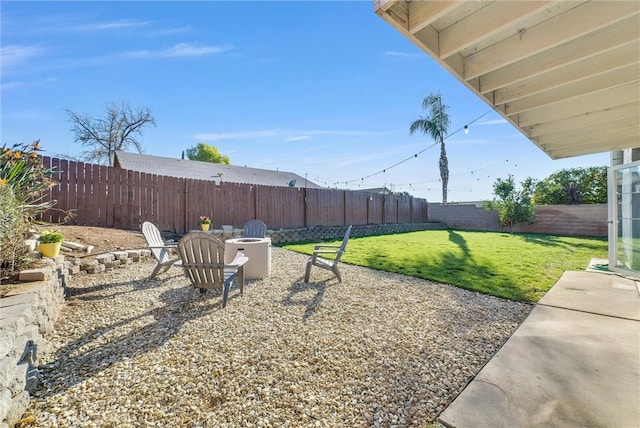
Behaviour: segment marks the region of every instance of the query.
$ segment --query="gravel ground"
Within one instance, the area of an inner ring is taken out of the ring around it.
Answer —
[[[40,358],[44,382],[33,398],[28,415],[36,419],[32,426],[45,427],[390,427],[422,427],[433,422],[526,317],[533,307],[423,280],[342,264],[343,283],[339,284],[326,270],[313,269],[310,284],[302,283],[306,256],[273,246],[272,275],[267,279],[248,281],[242,298],[234,288],[227,308],[221,310],[221,298],[212,292],[196,293],[192,305],[185,307],[189,283],[177,267],[149,282],[142,281],[153,269],[155,262],[137,263],[101,274],[71,277],[67,304],[51,337],[52,352]]]

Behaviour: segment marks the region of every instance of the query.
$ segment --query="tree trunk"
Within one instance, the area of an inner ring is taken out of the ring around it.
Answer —
[[[440,173],[442,185],[442,203],[447,204],[448,181],[449,175],[448,162],[445,147],[444,140],[441,135],[441,151],[439,163]]]

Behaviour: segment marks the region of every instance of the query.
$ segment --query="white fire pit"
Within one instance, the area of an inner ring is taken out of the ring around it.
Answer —
[[[244,266],[244,271],[245,279],[254,279],[263,278],[269,276],[271,271],[271,238],[244,238],[240,237],[231,239],[225,240],[225,263],[230,263],[233,259],[238,251],[242,252],[250,259]]]

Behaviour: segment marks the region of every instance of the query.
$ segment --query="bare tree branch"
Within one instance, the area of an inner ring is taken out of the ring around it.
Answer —
[[[141,153],[142,145],[139,139],[143,135],[142,128],[147,125],[157,125],[150,109],[143,107],[134,111],[129,104],[124,102],[119,105],[113,103],[106,105],[106,114],[102,117],[81,116],[70,110],[66,110],[72,125],[71,130],[74,134],[75,141],[85,147],[81,155],[84,160],[101,164],[106,163],[111,165],[114,152],[119,150],[125,151],[131,147]]]

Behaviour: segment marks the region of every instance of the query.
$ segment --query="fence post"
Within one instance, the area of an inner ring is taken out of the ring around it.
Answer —
[[[184,194],[183,201],[182,212],[183,216],[182,221],[182,230],[178,233],[186,233],[187,229],[187,224],[188,218],[187,209],[189,201],[188,180],[186,179],[182,182],[184,183],[183,188],[183,196]]]
[[[343,192],[343,226],[347,226],[347,194],[345,189]]]
[[[410,202],[409,207],[409,223],[413,223],[413,204],[414,198],[412,197],[410,197],[409,202]]]
[[[253,218],[258,220],[258,211],[257,207],[258,203],[257,193],[258,187],[257,187],[254,182],[254,185],[250,187],[250,188],[253,193],[253,208],[254,214]]]
[[[303,191],[303,224],[306,229],[308,226],[308,217],[307,213],[308,209],[307,202],[307,189],[306,187],[302,189]]]
[[[382,224],[385,224],[386,212],[386,196],[384,193],[382,196]]]

